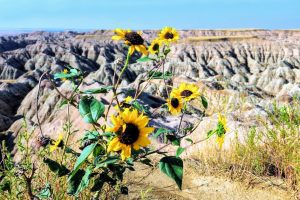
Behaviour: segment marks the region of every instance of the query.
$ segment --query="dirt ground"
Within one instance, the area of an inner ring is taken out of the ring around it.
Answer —
[[[179,190],[173,181],[159,171],[158,167],[154,168],[148,167],[145,165],[140,165],[136,166],[136,171],[127,174],[126,179],[129,186],[129,196],[122,196],[121,199],[157,199],[161,200],[165,199],[170,200],[175,200],[188,199],[197,200],[201,199],[208,200],[245,200],[249,199],[260,200],[276,200],[295,199],[293,192],[287,190],[283,187],[273,185],[266,182],[260,184],[250,185],[245,182],[232,180],[228,178],[218,176],[204,175],[199,166],[194,162],[190,160],[185,160],[184,165],[184,170],[183,187],[182,191]]]

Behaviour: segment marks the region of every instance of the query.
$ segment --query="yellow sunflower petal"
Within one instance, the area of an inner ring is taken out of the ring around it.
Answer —
[[[145,46],[143,45],[138,45],[135,47],[137,51],[141,52],[144,56],[147,56],[148,54],[148,52]]]
[[[121,157],[121,158],[124,162],[124,160],[131,157],[131,146],[130,145],[126,145],[126,146],[122,148]]]
[[[140,138],[133,144],[133,148],[136,150],[139,150],[141,146],[142,147],[145,147],[149,145],[150,143],[151,145],[151,142],[147,137],[143,136],[142,137],[138,137]]]
[[[113,35],[115,36],[112,36],[112,40],[120,40],[124,38],[122,37],[117,35]]]
[[[147,127],[143,128],[141,131],[140,129],[141,135],[146,135],[147,136],[148,135],[154,131],[154,127]]]
[[[121,150],[122,146],[119,140],[119,138],[115,137],[117,138],[115,138],[111,141],[110,142],[108,146],[108,147],[107,151],[109,152],[113,151],[117,151]]]
[[[129,47],[129,54],[132,55],[134,53],[135,49],[135,47],[133,45]]]
[[[224,143],[225,135],[223,135],[219,137],[218,136],[216,140],[218,144],[220,149],[222,149],[222,147]]]

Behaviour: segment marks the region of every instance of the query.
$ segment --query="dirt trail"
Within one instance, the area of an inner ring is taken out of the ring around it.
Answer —
[[[151,168],[144,165],[140,165],[136,166],[136,171],[127,174],[126,178],[129,185],[129,196],[124,196],[120,199],[161,199],[175,200],[188,199],[197,200],[201,199],[208,200],[241,200],[245,199],[266,200],[277,200],[294,199],[292,192],[288,191],[277,186],[261,186],[247,187],[247,184],[231,180],[228,178],[202,175],[201,170],[197,169],[197,165],[191,161],[185,162],[185,165],[183,187],[183,191],[179,191],[176,185],[156,168],[153,171]]]

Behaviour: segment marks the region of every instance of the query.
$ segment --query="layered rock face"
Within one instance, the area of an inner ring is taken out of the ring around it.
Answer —
[[[181,41],[172,46],[172,52],[166,65],[166,70],[171,71],[174,75],[205,83],[210,89],[217,90],[228,89],[246,93],[260,99],[273,98],[289,100],[300,92],[300,31],[239,30],[225,31],[203,30],[190,30],[186,31],[180,31]],[[111,42],[112,31],[101,30],[87,33],[79,33],[71,32],[55,33],[39,32],[14,36],[0,36],[0,131],[13,130],[16,134],[20,127],[20,122],[14,122],[23,116],[31,121],[32,125],[36,125],[36,107],[35,100],[37,93],[37,84],[42,73],[46,71],[53,73],[61,71],[68,65],[85,72],[87,76],[83,85],[112,85],[114,72],[119,72],[122,66],[117,61],[123,62],[127,53],[123,44]],[[42,83],[40,98],[40,113],[42,122],[50,121],[54,113],[54,109],[60,99],[49,83],[45,79]],[[138,56],[137,54],[131,59],[132,63],[122,78],[122,86],[132,84],[151,67],[152,63],[134,63]],[[144,36],[147,41],[156,36],[157,31],[144,31]],[[156,89],[150,88],[147,92],[152,93]],[[62,91],[67,84],[61,84]]]

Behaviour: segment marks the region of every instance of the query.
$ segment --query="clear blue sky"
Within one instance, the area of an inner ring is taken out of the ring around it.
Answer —
[[[9,29],[30,28],[47,29],[51,28],[66,29],[112,29],[118,27],[122,28],[141,29],[156,29],[167,25],[175,27],[179,29],[215,29],[238,28],[256,28],[279,29],[300,29],[300,0],[0,0],[0,29]]]

